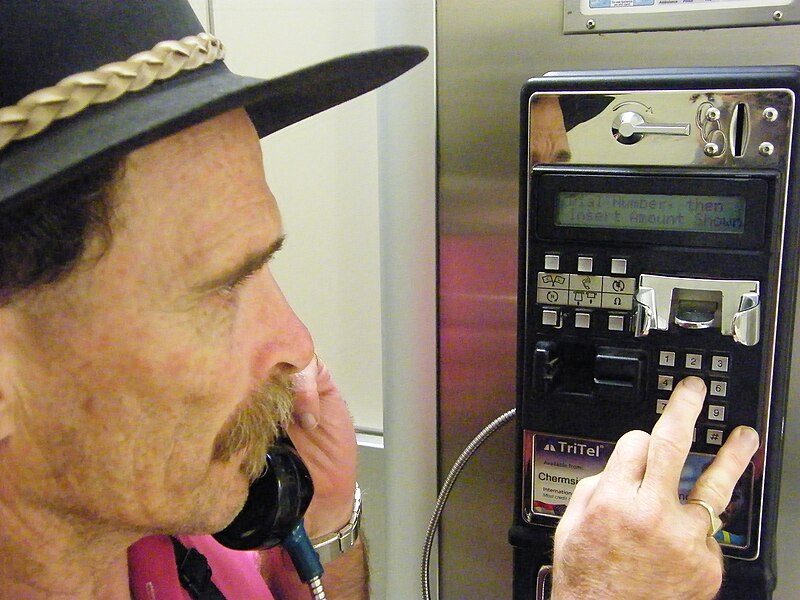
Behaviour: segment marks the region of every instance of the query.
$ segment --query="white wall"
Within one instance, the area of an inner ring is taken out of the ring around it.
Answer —
[[[374,484],[365,488],[365,514],[369,534],[370,505],[376,518],[389,517],[373,529],[383,533],[371,546],[374,597],[405,600],[419,596],[418,565],[426,525],[436,497],[436,410],[435,121],[434,58],[379,90],[272,135],[263,142],[268,180],[282,210],[288,240],[273,269],[290,302],[314,335],[320,355],[327,361],[352,410],[358,430],[383,432],[386,446],[382,460],[370,457],[368,473],[360,469],[359,478],[373,477]],[[434,48],[434,0],[211,0],[212,30],[227,46],[226,64],[237,73],[267,78],[348,52],[394,44],[416,44]],[[189,0],[207,27],[209,0]]]
[[[272,135],[263,141],[267,178],[281,208],[288,242],[274,264],[274,272],[292,306],[314,335],[319,355],[328,363],[353,412],[358,428],[383,431],[381,349],[380,257],[377,152],[377,99],[373,93]],[[215,33],[227,46],[226,63],[235,73],[270,78],[338,55],[375,46],[375,9],[373,0],[304,1],[288,0],[217,0],[213,2]]]

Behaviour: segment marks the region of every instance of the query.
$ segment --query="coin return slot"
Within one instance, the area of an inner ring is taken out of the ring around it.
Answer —
[[[697,329],[714,327],[719,329],[721,335],[732,336],[734,341],[745,346],[753,346],[760,341],[760,285],[758,281],[742,280],[716,280],[672,277],[647,274],[641,274],[634,300],[635,306],[633,329],[636,337],[645,337],[652,331],[669,331],[672,324]]]
[[[672,320],[674,324],[686,329],[697,329],[720,328],[721,322],[720,308],[722,303],[722,294],[717,291],[688,290],[678,288],[673,291]]]

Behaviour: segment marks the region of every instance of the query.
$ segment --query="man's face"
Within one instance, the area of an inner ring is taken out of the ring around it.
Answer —
[[[557,96],[545,96],[539,98],[531,107],[530,158],[531,164],[568,162],[570,158],[570,150],[562,111]]]
[[[111,246],[102,255],[91,244],[85,260],[65,279],[14,306],[16,339],[14,370],[16,427],[6,449],[7,464],[16,467],[18,488],[27,500],[71,515],[138,532],[208,532],[221,529],[235,515],[245,498],[248,482],[242,468],[253,470],[275,433],[263,428],[292,410],[280,385],[263,393],[263,386],[305,366],[314,355],[309,333],[288,306],[265,263],[280,246],[283,233],[277,205],[265,182],[258,139],[244,111],[234,111],[131,153],[114,197]],[[243,421],[255,425],[256,433],[232,440]]]

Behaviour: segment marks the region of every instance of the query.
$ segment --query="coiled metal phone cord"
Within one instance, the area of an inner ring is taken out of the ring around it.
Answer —
[[[517,409],[511,409],[494,420],[477,435],[462,452],[454,464],[443,484],[427,529],[423,550],[421,569],[421,581],[423,600],[430,600],[430,588],[429,573],[430,555],[434,538],[438,528],[438,524],[446,502],[454,484],[467,462],[488,437],[494,433],[500,428],[514,418]]]

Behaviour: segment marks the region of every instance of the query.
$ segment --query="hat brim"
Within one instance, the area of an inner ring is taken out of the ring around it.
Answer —
[[[370,91],[397,77],[425,59],[428,53],[423,47],[397,46],[344,56],[269,80],[239,76],[232,73],[220,61],[171,80],[157,83],[146,91],[130,94],[122,99],[94,107],[75,117],[59,121],[39,136],[13,143],[0,153],[0,211],[39,196],[91,171],[100,162],[126,154],[137,148],[237,107],[246,107],[261,138],[262,137]]]

